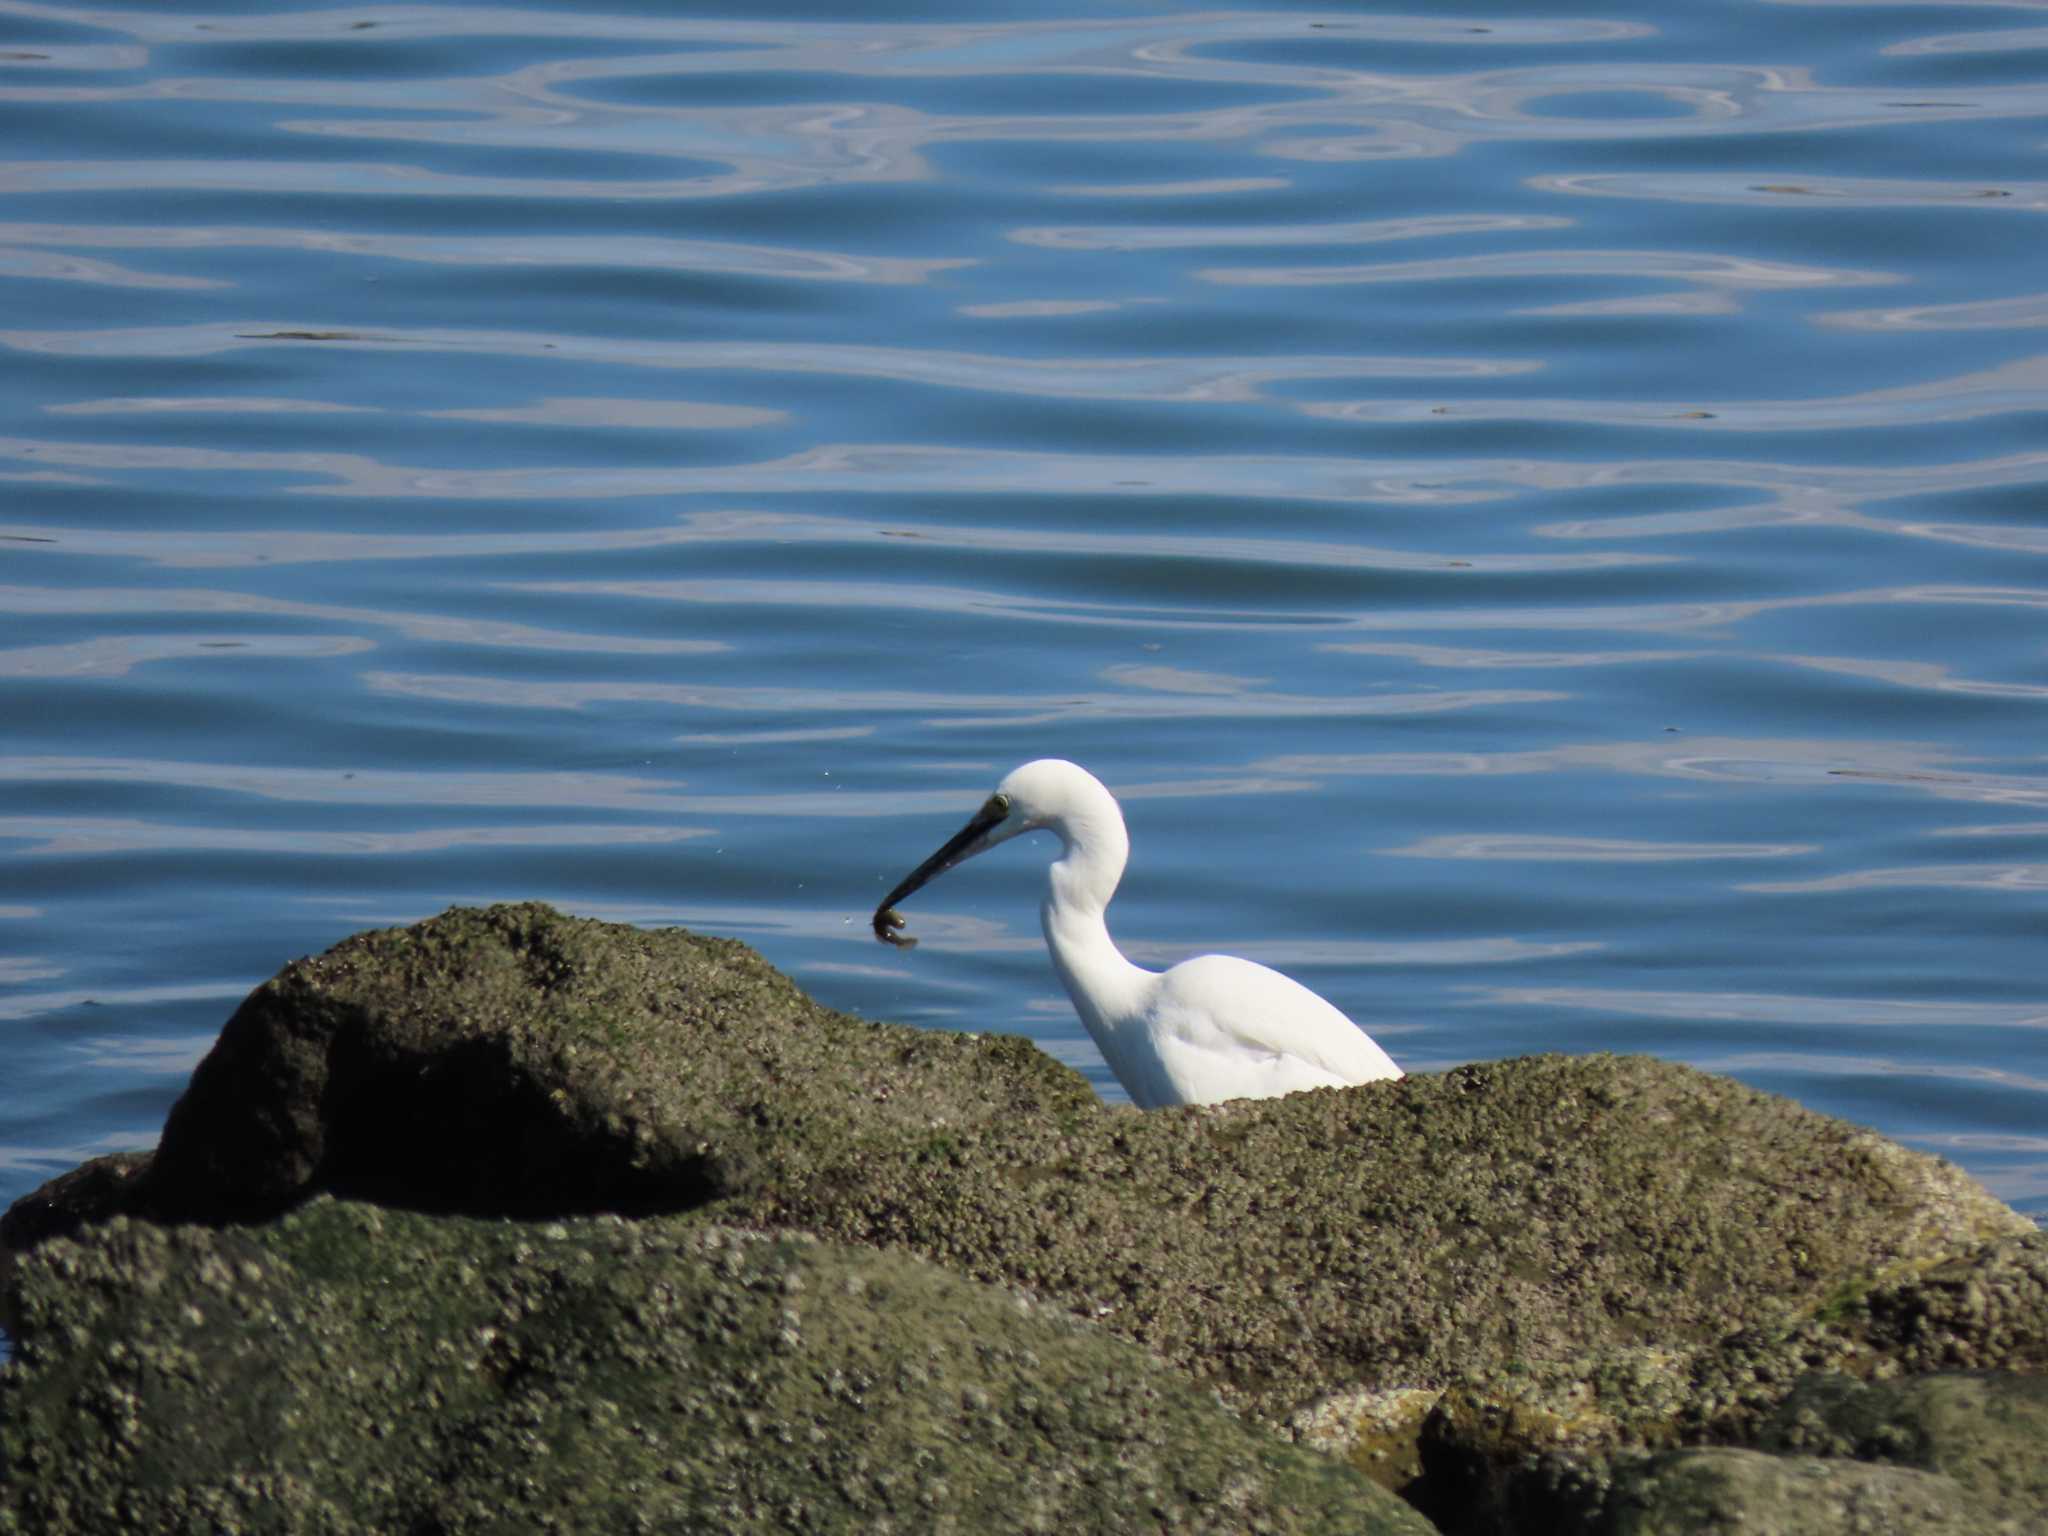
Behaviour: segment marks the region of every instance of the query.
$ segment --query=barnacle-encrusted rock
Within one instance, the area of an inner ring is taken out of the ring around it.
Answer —
[[[264,983],[236,1013],[171,1116],[154,1167],[129,1184],[145,1213],[212,1220],[264,1212],[318,1190],[425,1208],[524,1214],[700,1210],[724,1222],[902,1245],[969,1276],[1023,1285],[1103,1321],[1277,1421],[1331,1392],[1437,1386],[1493,1365],[1564,1360],[1640,1342],[1678,1349],[1780,1321],[1889,1266],[1923,1265],[2027,1224],[1950,1166],[1735,1082],[1646,1058],[1535,1057],[1279,1099],[1144,1114],[1101,1106],[1080,1077],[1013,1037],[972,1038],[868,1022],[818,1006],[741,944],[575,919],[532,905],[468,911],[353,939]]]
[[[1890,1465],[1769,1455],[1741,1449],[1702,1448],[1672,1452],[1630,1466],[1618,1481],[1599,1523],[1569,1528],[1605,1536],[1900,1536],[1991,1536],[2001,1528],[1986,1509],[1951,1479]]]
[[[1348,1531],[1422,1536],[1429,1527],[1401,1501],[1328,1459],[1259,1432],[1142,1350],[1016,1293],[963,1281],[911,1257],[661,1218],[526,1223],[426,1216],[322,1198],[261,1229],[165,1229],[123,1219],[44,1246],[22,1264],[23,1359],[0,1380],[0,1530],[48,1535],[232,1530],[356,1532],[885,1531]]]
[[[1944,1369],[2048,1370],[2048,1240],[1951,1166],[1729,1080],[1646,1058],[1537,1056],[1277,1099],[1141,1113],[1100,1103],[1079,1076],[1014,1037],[948,1035],[865,1021],[819,1006],[740,944],[570,918],[530,904],[450,913],[410,928],[361,935],[284,971],[243,1003],[174,1110],[154,1158],[100,1161],[18,1203],[0,1225],[0,1250],[34,1254],[123,1212],[141,1222],[265,1222],[322,1193],[420,1212],[545,1222],[612,1212],[668,1230],[740,1228],[902,1250],[963,1278],[1027,1292],[1147,1351],[1263,1426],[1322,1446],[1464,1529],[1509,1530],[1620,1507],[1608,1495],[1657,1456],[1762,1444],[1763,1426],[1803,1375],[1822,1369],[1866,1380]],[[0,1305],[23,1307],[24,1289],[0,1284]]]

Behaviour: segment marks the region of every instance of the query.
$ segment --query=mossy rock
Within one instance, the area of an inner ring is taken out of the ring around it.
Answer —
[[[672,1218],[583,1218],[541,1223],[432,1217],[321,1198],[261,1229],[161,1228],[123,1218],[37,1249],[17,1273],[21,1355],[0,1377],[0,1532],[60,1536],[124,1533],[617,1532],[626,1530],[884,1532],[1345,1531],[1423,1536],[1429,1529],[1406,1505],[1334,1461],[1260,1433],[1140,1349],[1009,1291],[968,1283],[909,1256],[734,1231]]]
[[[1804,1378],[1764,1423],[1758,1443],[1776,1451],[1889,1463],[1941,1475],[1970,1490],[1974,1500],[2000,1519],[2048,1528],[2048,1377],[1986,1372],[1944,1373],[1867,1383],[1829,1372]]]
[[[868,1022],[818,1006],[741,944],[581,920],[528,905],[453,912],[410,928],[361,935],[266,982],[237,1012],[175,1109],[152,1165],[79,1183],[93,1198],[18,1204],[0,1238],[19,1248],[110,1212],[213,1221],[264,1216],[319,1191],[436,1211],[506,1214],[694,1212],[700,1220],[906,1248],[960,1275],[1025,1288],[1146,1347],[1274,1425],[1339,1393],[1441,1388],[1489,1370],[1567,1365],[1621,1350],[1692,1352],[1745,1328],[1764,1338],[1887,1272],[1920,1272],[1991,1237],[2033,1228],[1952,1167],[1730,1080],[1647,1058],[1538,1056],[1283,1098],[1145,1113],[1101,1105],[1080,1077],[1014,1037],[952,1035]]]
[[[1604,1517],[1596,1524],[1576,1528],[1588,1536],[1901,1536],[1989,1536],[2002,1526],[1965,1489],[1946,1477],[1898,1467],[1809,1457],[1787,1457],[1736,1449],[1696,1449],[1667,1453],[1630,1466],[1618,1480]]]
[[[1779,1325],[1742,1329],[1699,1357],[1689,1396],[1687,1436],[1748,1442],[1798,1379],[1820,1370],[1863,1379],[1942,1372],[1991,1370],[2048,1374],[2048,1232],[2031,1229],[2020,1235],[2000,1238],[1931,1262],[1900,1264],[1877,1278],[1830,1293],[1812,1313]]]
[[[1643,1455],[1705,1445],[1878,1460],[1950,1477],[1972,1490],[1975,1507],[2048,1521],[2048,1374],[2048,1347],[2048,1232],[1995,1241],[1933,1266],[1905,1266],[1887,1278],[1822,1297],[1812,1313],[1687,1350],[1624,1348],[1573,1359],[1476,1370],[1443,1394],[1420,1432],[1422,1475],[1405,1492],[1448,1529],[1492,1530],[1564,1528],[1605,1503],[1618,1468],[1641,1465]]]
[[[1685,1354],[1745,1327],[1781,1327],[1851,1281],[1899,1264],[1926,1265],[1998,1233],[2032,1228],[1954,1169],[1737,1083],[1646,1058],[1534,1057],[1278,1099],[1052,1123],[1038,1117],[984,1125],[954,1136],[944,1156],[909,1163],[869,1158],[735,1194],[719,1205],[726,1220],[811,1230],[852,1241],[901,1243],[950,1267],[1066,1300],[1278,1421],[1333,1393],[1449,1385],[1478,1370],[1566,1362],[1630,1348]]]
[[[1041,1115],[1058,1121],[1100,1112],[1086,1081],[1014,1037],[971,1037],[868,1022],[818,1005],[741,942],[570,918],[539,904],[453,910],[412,927],[361,934],[264,982],[235,1013],[169,1117],[143,1199],[150,1213],[207,1219],[267,1214],[320,1189],[424,1209],[515,1214],[686,1210],[759,1180],[844,1161],[849,1143]]]

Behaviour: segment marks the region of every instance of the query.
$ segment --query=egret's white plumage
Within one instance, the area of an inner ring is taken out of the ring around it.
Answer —
[[[1158,974],[1127,961],[1109,936],[1105,913],[1126,865],[1130,845],[1120,808],[1111,793],[1087,771],[1070,762],[1044,758],[1012,770],[969,824],[901,882],[875,911],[877,937],[907,945],[894,904],[967,858],[1028,832],[1048,830],[1062,841],[1040,915],[1052,961],[1084,1025],[1133,1101],[1145,1108],[1261,1096],[1402,1076],[1384,1050],[1334,1006],[1296,981],[1254,962],[1222,955],[1200,955]]]

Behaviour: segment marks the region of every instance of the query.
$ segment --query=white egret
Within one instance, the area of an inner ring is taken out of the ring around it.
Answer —
[[[1125,868],[1130,843],[1118,802],[1096,778],[1072,762],[1044,758],[1010,772],[969,823],[898,884],[875,910],[876,937],[905,948],[914,944],[894,906],[937,876],[976,855],[1027,832],[1050,831],[1062,841],[1040,913],[1050,956],[1078,1014],[1117,1079],[1141,1108],[1282,1095],[1299,1090],[1401,1077],[1401,1070],[1375,1042],[1325,999],[1277,971],[1240,958],[1209,954],[1186,960],[1159,974],[1134,965],[1115,947],[1104,915]]]

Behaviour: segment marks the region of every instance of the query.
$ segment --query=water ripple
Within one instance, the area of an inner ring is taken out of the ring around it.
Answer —
[[[254,346],[296,345],[343,351],[389,349],[680,370],[845,376],[867,380],[1075,400],[1179,401],[1212,404],[1256,400],[1272,384],[1312,380],[1393,378],[1484,379],[1527,373],[1540,365],[1529,360],[1461,357],[1288,356],[1284,357],[1020,358],[878,346],[702,342],[556,334],[391,328],[374,331],[284,328],[268,322],[231,322],[190,327],[48,332],[0,329],[0,345],[28,353],[70,357],[194,358]]]
[[[1820,208],[1861,209],[1911,208],[1996,210],[2038,212],[2048,209],[2048,182],[2020,182],[1998,185],[1835,176],[1803,176],[1795,180],[1763,180],[1731,173],[1663,173],[1611,173],[1538,178],[1533,184],[1540,190],[1568,195],[1771,208],[1793,201]]]
[[[267,249],[478,269],[511,268],[727,273],[779,280],[899,285],[928,283],[936,274],[972,264],[967,258],[899,258],[727,242],[604,235],[523,234],[518,236],[441,235],[421,236],[379,232],[208,225],[68,225],[0,221],[0,260],[17,264],[13,274],[173,289],[211,289],[237,286],[226,281],[141,273],[69,255],[45,253],[43,247],[140,250],[156,253]]]
[[[1821,268],[1703,252],[1557,249],[1498,253],[1422,261],[1331,266],[1210,268],[1200,274],[1207,281],[1228,284],[1315,286],[1484,280],[1612,277],[1690,282],[1724,296],[1731,290],[1806,289],[1881,285],[1898,281],[1896,274]]]
[[[1683,844],[1607,838],[1546,836],[1533,834],[1454,834],[1423,839],[1383,851],[1396,856],[1437,859],[1526,860],[1551,862],[1654,863],[1673,861],[1780,858],[1813,853],[1815,844]],[[1786,889],[1790,887],[1754,886],[1750,889]]]

